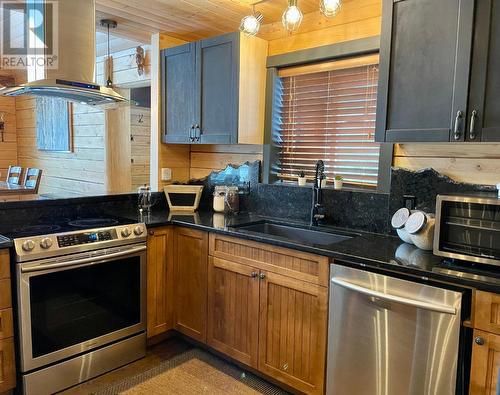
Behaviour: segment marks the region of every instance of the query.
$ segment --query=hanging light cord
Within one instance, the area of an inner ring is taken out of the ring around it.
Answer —
[[[107,74],[108,72],[107,86],[110,87],[112,86],[111,72],[110,61],[111,63],[110,54],[110,25],[108,22],[107,27],[107,66]]]

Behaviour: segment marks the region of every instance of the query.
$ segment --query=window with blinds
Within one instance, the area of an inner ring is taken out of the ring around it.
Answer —
[[[314,177],[316,160],[322,159],[325,163],[327,180],[332,182],[335,175],[343,176],[344,183],[375,187],[377,185],[380,145],[374,142],[377,86],[378,82],[378,54],[325,63],[309,65],[279,70],[278,78],[275,94],[275,112],[273,138],[279,152],[275,170],[279,180],[296,180],[302,170],[310,180]]]

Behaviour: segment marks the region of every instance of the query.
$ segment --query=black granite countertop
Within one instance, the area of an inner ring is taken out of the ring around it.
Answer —
[[[355,233],[352,238],[326,246],[317,245],[305,242],[296,242],[283,238],[239,229],[238,225],[266,220],[278,223],[292,223],[300,227],[309,228],[308,224],[296,221],[289,221],[283,218],[264,217],[247,213],[238,215],[228,216],[207,211],[201,211],[194,213],[170,213],[166,210],[158,210],[142,216],[134,213],[114,213],[145,223],[150,228],[174,224],[222,234],[230,235],[247,239],[330,257],[339,263],[362,268],[370,267],[378,270],[394,272],[419,278],[424,281],[437,281],[500,293],[500,269],[490,266],[446,260],[434,255],[429,251],[423,251],[411,245],[404,243],[397,237],[353,230],[328,227],[320,227],[320,230],[334,233],[338,231]]]
[[[9,248],[12,246],[12,242],[11,239],[8,238],[1,235],[0,236],[0,249]]]

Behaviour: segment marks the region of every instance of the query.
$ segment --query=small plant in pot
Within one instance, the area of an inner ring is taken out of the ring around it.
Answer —
[[[340,175],[336,175],[334,178],[334,189],[338,189],[338,190],[342,189],[343,185],[343,177]]]
[[[300,171],[298,178],[298,185],[301,186],[305,186],[306,184],[306,176],[304,170]]]

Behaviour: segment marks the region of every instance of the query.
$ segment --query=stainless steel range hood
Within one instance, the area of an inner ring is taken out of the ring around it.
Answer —
[[[55,46],[57,50],[57,67],[53,68],[44,67],[27,74],[32,77],[25,84],[1,90],[0,94],[11,96],[29,95],[61,98],[71,101],[93,105],[108,104],[125,101],[125,98],[110,88],[95,84],[96,57],[95,20],[95,5],[94,0],[59,0],[55,9],[56,20],[52,20]],[[45,7],[44,11],[48,12]]]

